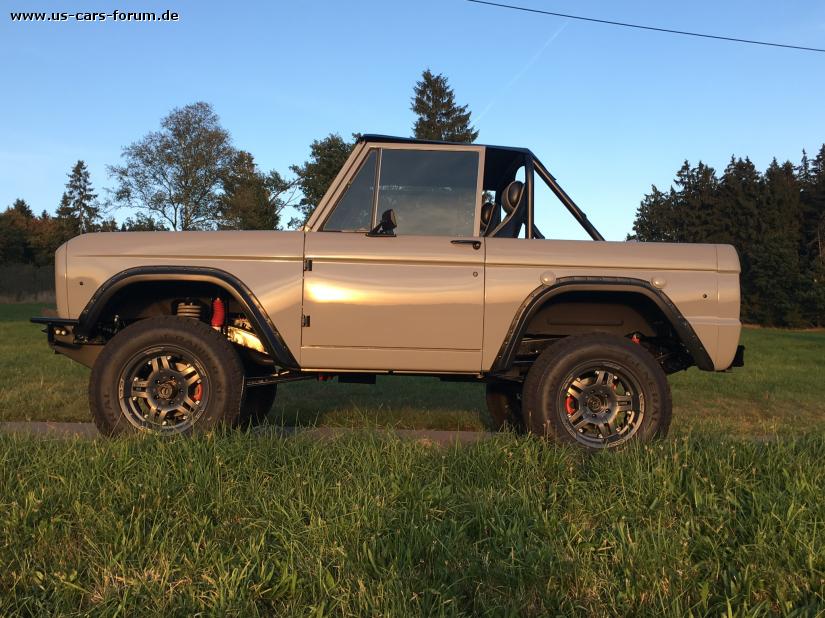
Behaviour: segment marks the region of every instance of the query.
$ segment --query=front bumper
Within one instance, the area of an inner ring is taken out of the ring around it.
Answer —
[[[75,337],[74,332],[79,323],[77,319],[63,318],[55,316],[37,316],[29,319],[32,323],[45,325],[43,332],[47,334],[48,343],[55,353],[64,355],[88,367],[92,367],[103,346],[102,345],[78,342]]]
[[[59,332],[62,331],[70,332],[78,323],[78,319],[62,318],[55,316],[36,316],[30,318],[30,322],[37,324],[42,324],[46,325],[46,329],[44,330],[49,336],[49,341],[51,344],[55,330]]]

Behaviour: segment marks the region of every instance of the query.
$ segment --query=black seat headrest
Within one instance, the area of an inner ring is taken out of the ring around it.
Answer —
[[[508,214],[512,212],[520,205],[524,192],[524,183],[515,179],[507,186],[502,195],[502,205],[504,209]]]
[[[482,205],[481,212],[481,220],[482,228],[486,227],[492,219],[493,212],[495,207],[495,204],[491,202],[486,202]]]

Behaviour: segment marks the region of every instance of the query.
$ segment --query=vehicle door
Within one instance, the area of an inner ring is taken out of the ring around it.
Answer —
[[[484,148],[473,146],[428,147],[420,144],[381,144],[365,149],[346,186],[327,215],[306,233],[301,363],[304,368],[438,372],[475,372],[480,371],[484,306],[484,239],[478,236]],[[397,227],[388,234],[376,229],[383,214],[392,210]]]

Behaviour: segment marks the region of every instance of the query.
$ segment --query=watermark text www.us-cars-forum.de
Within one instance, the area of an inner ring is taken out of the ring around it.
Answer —
[[[181,16],[176,12],[168,10],[161,13],[149,12],[122,11],[116,9],[111,12],[94,12],[80,11],[72,12],[68,11],[58,12],[10,12],[10,21],[21,22],[68,22],[72,21],[85,22],[105,22],[109,21],[122,22],[178,22]]]

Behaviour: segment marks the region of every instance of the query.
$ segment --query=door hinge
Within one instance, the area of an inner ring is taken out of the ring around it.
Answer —
[[[308,315],[302,315],[301,323],[302,327],[310,327],[311,322],[310,320],[310,316]]]
[[[312,259],[305,259],[304,262],[304,266],[303,270],[306,271],[312,271]]]

